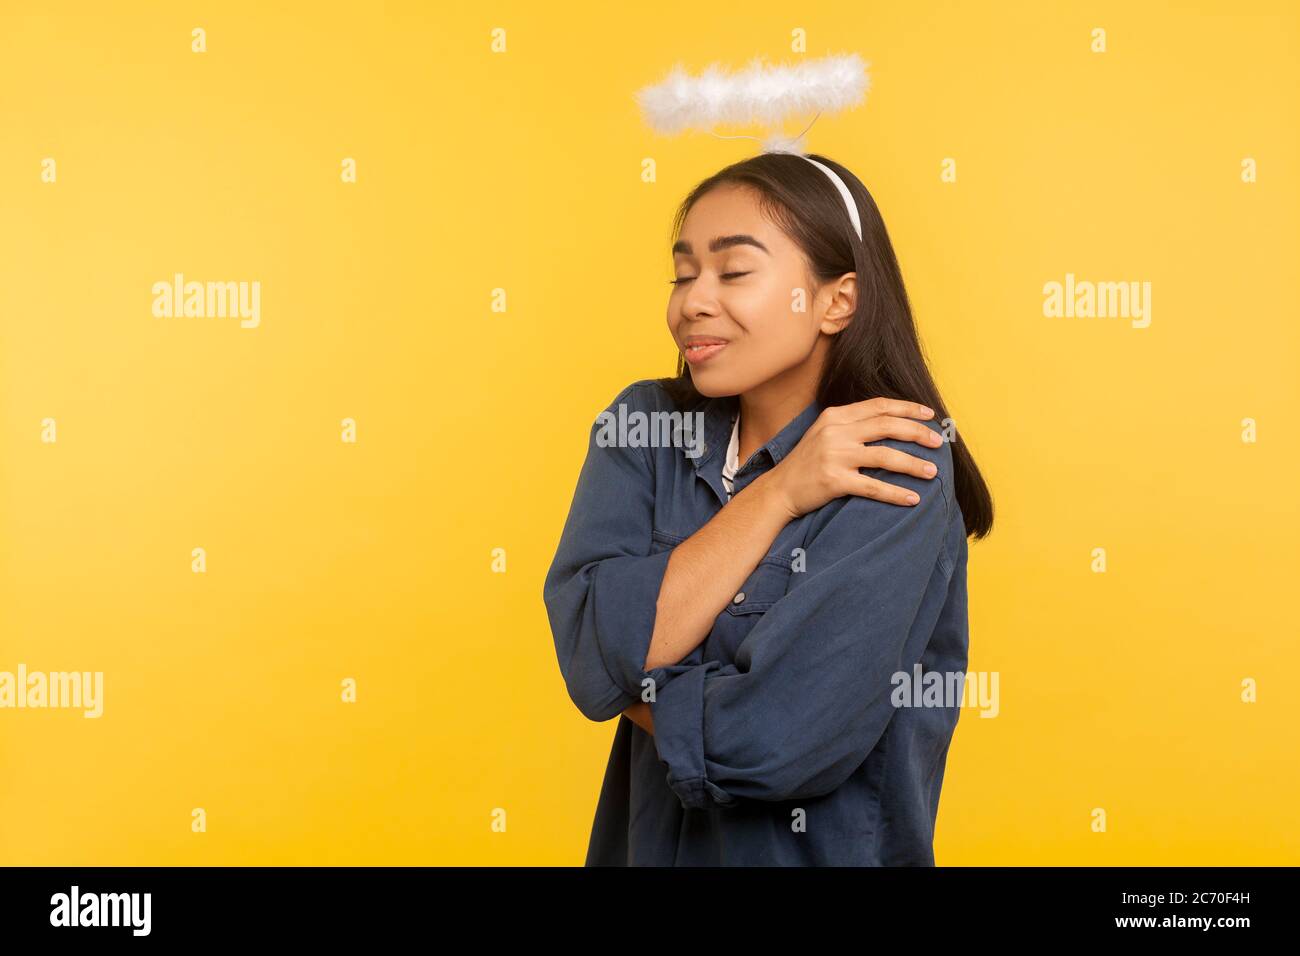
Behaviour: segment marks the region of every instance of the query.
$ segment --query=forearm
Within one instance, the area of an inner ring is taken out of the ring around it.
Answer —
[[[774,469],[754,480],[694,534],[677,546],[669,558],[657,601],[655,623],[644,669],[673,665],[683,659],[707,637],[718,614],[725,608],[766,554],[773,541],[792,517],[779,493]]]

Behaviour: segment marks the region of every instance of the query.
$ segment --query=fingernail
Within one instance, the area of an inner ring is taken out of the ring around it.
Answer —
[[[919,503],[919,497],[914,493],[907,493],[906,499],[909,503],[914,504]]]
[[[927,463],[923,469],[924,473],[932,477],[936,472],[936,468],[933,464]]]

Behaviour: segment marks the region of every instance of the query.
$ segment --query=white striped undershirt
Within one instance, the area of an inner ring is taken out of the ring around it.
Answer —
[[[739,440],[738,436],[739,420],[737,415],[734,421],[726,458],[722,472],[722,479],[730,500],[734,490],[734,476],[739,467],[738,454],[738,446]]]

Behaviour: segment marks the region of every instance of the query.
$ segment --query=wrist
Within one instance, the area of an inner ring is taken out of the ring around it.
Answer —
[[[751,483],[748,490],[756,493],[756,497],[760,498],[765,510],[779,516],[785,521],[793,520],[800,516],[791,501],[783,479],[779,463],[775,468],[761,475]]]

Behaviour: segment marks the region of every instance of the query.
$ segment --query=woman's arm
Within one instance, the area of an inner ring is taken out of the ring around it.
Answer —
[[[645,666],[646,670],[678,663],[708,636],[716,619],[764,557],[783,527],[790,521],[843,495],[858,495],[908,507],[917,503],[914,492],[859,473],[859,468],[886,468],[924,478],[934,477],[933,464],[895,449],[866,443],[891,438],[916,441],[932,448],[942,444],[942,437],[916,419],[932,420],[934,411],[917,403],[880,398],[824,410],[791,452],[777,466],[751,482],[701,528],[672,551],[659,592],[653,631]]]
[[[625,411],[651,413],[665,407],[666,397],[649,381],[636,381],[622,390],[592,424],[588,438],[588,448],[562,534],[543,586],[543,597],[554,640],[557,661],[571,699],[583,715],[596,722],[615,718],[641,697],[644,675],[643,665],[652,632],[655,604],[670,552],[653,548],[655,497],[654,465],[644,447],[602,440],[604,423]]]
[[[817,797],[838,788],[875,747],[893,716],[898,674],[909,672],[922,658],[948,598],[956,562],[952,548],[954,522],[959,521],[953,490],[951,450],[942,447],[927,453],[940,471],[936,485],[906,475],[900,480],[921,499],[915,507],[901,508],[850,495],[807,545],[809,567],[785,594],[763,613],[737,649],[732,664],[715,660],[655,668],[648,675],[656,691],[651,706],[656,751],[667,768],[667,781],[685,807],[723,808],[748,799],[779,801]]]
[[[933,464],[888,447],[863,444],[889,437],[917,441],[932,448],[942,444],[942,437],[915,419],[932,420],[934,412],[919,404],[882,398],[825,410],[783,462],[750,483],[693,535],[672,550],[661,584],[645,671],[677,664],[708,636],[717,617],[767,553],[773,541],[789,521],[842,495],[855,494],[909,507],[917,503],[913,492],[861,474],[859,467],[885,467],[923,477],[933,477]],[[654,733],[651,707],[642,700],[627,708],[623,714],[648,733]]]
[[[646,670],[679,662],[708,636],[716,619],[764,557],[782,528],[795,517],[784,502],[775,469],[756,478],[690,537],[672,550],[660,589],[653,632],[645,666]]]
[[[572,701],[587,718],[601,722],[621,714],[645,695],[656,682],[645,670],[660,609],[669,625],[664,632],[668,647],[691,649],[699,645],[739,584],[710,588],[712,611],[688,610],[683,621],[678,605],[699,601],[698,593],[674,583],[665,602],[659,601],[669,561],[688,544],[691,538],[671,550],[652,549],[655,487],[652,462],[644,448],[601,441],[604,415],[617,415],[624,403],[633,411],[665,410],[668,400],[654,384],[645,380],[625,387],[590,429],[587,453],[560,542],[544,582],[543,597],[555,643],[557,660]],[[782,484],[793,509],[782,519],[774,518],[757,479],[724,508],[727,522],[742,520],[744,532],[767,536],[762,549],[752,542],[745,547],[747,570],[727,572],[742,583],[791,514],[807,502],[806,490],[796,478],[806,470],[806,461]],[[860,464],[910,472],[918,461],[900,452],[863,446],[864,436],[855,447]],[[902,489],[860,475],[852,468],[857,493],[889,500]],[[730,561],[730,553],[696,555],[708,581],[720,563]],[[778,467],[806,457],[802,440]],[[929,432],[917,422],[899,422],[881,415],[878,420]],[[722,544],[743,528],[723,526]],[[879,456],[883,453],[912,464],[906,468]],[[890,434],[905,440],[911,436],[888,430],[870,437]],[[838,416],[854,406],[828,410]]]

